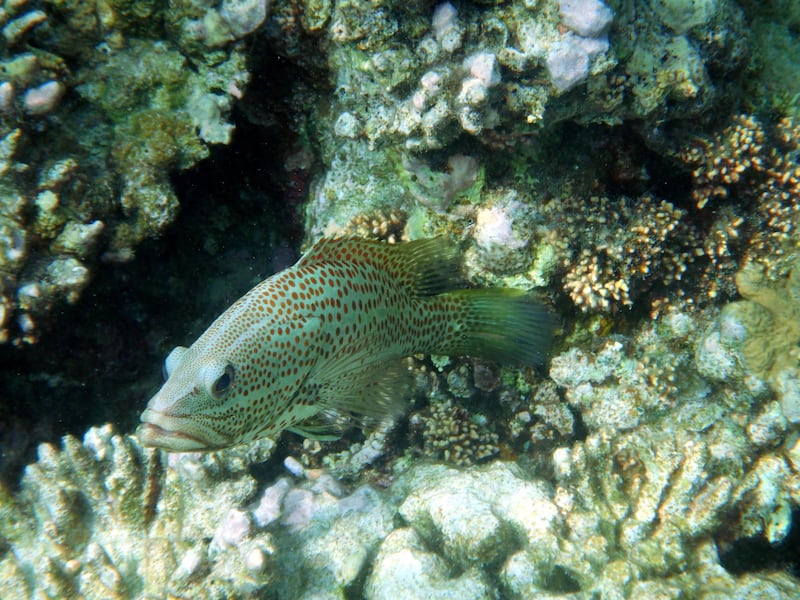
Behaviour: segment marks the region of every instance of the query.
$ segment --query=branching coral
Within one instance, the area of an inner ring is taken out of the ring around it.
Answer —
[[[763,265],[770,277],[782,276],[788,268],[786,259],[800,244],[797,232],[800,227],[800,165],[797,160],[800,149],[800,125],[787,118],[780,120],[775,127],[768,127],[752,116],[736,115],[730,124],[712,137],[696,139],[680,152],[680,157],[692,170],[692,195],[699,210],[715,210],[710,230],[704,239],[703,248],[709,260],[707,279],[709,293],[713,298],[718,287],[731,278],[738,265],[752,261]]]
[[[356,215],[346,224],[340,234],[345,235],[354,235],[359,237],[379,239],[391,243],[399,242],[404,240],[404,231],[407,221],[407,216],[403,211],[397,210],[389,211],[376,211],[369,213]]]
[[[753,178],[764,173],[767,166],[762,159],[766,138],[766,134],[762,125],[751,116],[738,115],[733,118],[733,123],[711,140],[699,139],[682,151],[681,159],[695,168],[692,173],[695,183],[692,194],[698,208],[703,209],[708,202],[726,198],[732,193],[737,186],[747,186]]]
[[[429,415],[420,417],[423,423],[422,434],[424,441],[423,452],[429,456],[442,459],[446,462],[458,465],[470,465],[495,455],[499,452],[498,443],[498,435],[490,430],[487,424],[478,415],[472,414],[463,407],[456,404],[449,400],[432,402]]]
[[[785,275],[792,252],[800,246],[800,167],[798,163],[800,126],[784,118],[773,128],[767,128],[753,117],[738,115],[732,124],[710,138],[697,139],[678,155],[691,168],[693,207],[679,208],[670,202],[647,195],[634,199],[597,197],[563,199],[552,202],[546,209],[552,223],[551,244],[557,249],[564,273],[563,287],[575,304],[585,311],[611,311],[632,305],[640,295],[654,288],[665,288],[682,279],[692,265],[697,264],[690,286],[700,292],[685,302],[696,303],[723,293],[733,294],[733,277],[739,265],[753,262],[762,266],[770,279]],[[662,305],[656,296],[651,307],[655,313]],[[672,285],[672,292],[686,293]]]
[[[554,244],[559,250],[562,266],[565,270],[563,287],[575,304],[585,311],[610,311],[631,306],[638,296],[654,286],[667,286],[681,279],[688,266],[695,260],[696,233],[685,223],[685,212],[667,201],[646,195],[636,199],[593,197],[587,200],[572,198],[554,202],[550,208],[556,221],[551,234]]]

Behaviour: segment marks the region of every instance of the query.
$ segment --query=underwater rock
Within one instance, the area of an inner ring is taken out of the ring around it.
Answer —
[[[546,65],[547,65],[548,73],[553,84],[560,92],[566,91],[588,78],[589,68],[589,55],[577,44],[563,43],[548,54]]]
[[[476,569],[472,569],[452,578],[447,563],[435,554],[427,550],[425,544],[412,529],[395,529],[382,543],[375,559],[375,565],[366,585],[365,596],[368,600],[390,600],[402,597],[412,600],[488,600],[494,597],[491,584],[487,578]]]
[[[25,109],[29,114],[38,116],[47,114],[53,111],[58,105],[65,91],[65,87],[60,81],[49,81],[35,88],[32,88],[26,91],[23,98],[23,102]]]
[[[230,27],[235,39],[241,38],[255,31],[264,21],[266,17],[269,0],[223,0],[219,10],[220,14]]]
[[[450,564],[461,570],[482,565],[488,566],[501,564],[516,543],[515,532],[520,526],[529,531],[547,529],[546,523],[556,512],[555,506],[549,503],[548,494],[536,485],[523,486],[509,473],[507,465],[495,463],[483,471],[462,474],[452,470],[420,470],[414,474],[421,484],[410,493],[399,507],[399,513],[429,547],[439,547]],[[535,522],[521,519],[522,513],[516,507],[526,506]]]
[[[527,240],[523,232],[526,230],[525,223],[519,201],[512,192],[504,194],[500,192],[485,205],[478,208],[475,217],[475,225],[472,234],[476,244],[476,248],[485,266],[491,265],[493,270],[519,270],[526,257],[526,253],[522,250],[527,244]]]
[[[581,36],[589,38],[596,37],[606,32],[611,23],[613,16],[611,9],[599,0],[559,0],[559,12],[564,24]]]
[[[567,91],[588,78],[591,64],[596,57],[607,52],[609,45],[606,33],[612,21],[613,13],[604,3],[597,0],[559,0],[559,10],[563,24],[572,30],[556,43],[547,55],[546,66],[552,82],[559,93]]]
[[[719,0],[652,0],[648,3],[665,25],[677,33],[682,34],[695,27],[699,27],[708,23],[719,9],[720,5],[726,3]]]

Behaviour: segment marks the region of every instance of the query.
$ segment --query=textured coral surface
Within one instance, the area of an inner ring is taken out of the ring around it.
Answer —
[[[0,3],[0,376],[0,596],[12,598],[595,598],[795,598],[800,596],[800,358],[798,354],[800,158],[797,82],[800,11],[792,0],[509,0],[497,2],[187,0],[155,1],[6,0]],[[326,235],[357,235],[390,243],[442,235],[461,245],[465,278],[477,286],[517,287],[538,295],[561,317],[561,328],[545,369],[508,365],[468,357],[414,356],[403,362],[414,382],[406,413],[328,442],[291,435],[212,454],[168,454],[143,448],[131,435],[171,347],[189,344],[247,289],[295,260],[301,248]]]

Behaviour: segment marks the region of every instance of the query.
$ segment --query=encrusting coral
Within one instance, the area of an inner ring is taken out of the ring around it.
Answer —
[[[784,280],[774,283],[767,278],[760,266],[752,263],[745,266],[736,275],[737,288],[744,299],[727,305],[722,312],[721,319],[729,330],[740,330],[733,335],[740,348],[740,353],[747,370],[768,383],[779,396],[784,414],[792,422],[800,422],[800,258],[795,258],[790,272]]]
[[[155,2],[110,2],[97,9],[92,2],[6,2],[0,13],[3,36],[0,50],[0,255],[0,342],[34,343],[48,325],[57,306],[78,301],[101,259],[108,264],[130,260],[141,241],[160,235],[178,214],[178,202],[169,179],[169,173],[188,168],[209,155],[209,145],[229,143],[233,126],[226,121],[235,99],[241,97],[249,78],[243,51],[228,44],[250,33],[265,19],[265,2],[257,12],[245,3],[223,1],[219,11],[189,0],[171,3],[168,9]],[[204,33],[217,36],[211,45],[189,24],[205,19]]]

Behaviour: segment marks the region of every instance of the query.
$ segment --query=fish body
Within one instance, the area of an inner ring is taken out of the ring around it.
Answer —
[[[479,356],[504,362],[543,363],[554,329],[554,316],[540,303],[522,291],[506,289],[461,289],[459,252],[443,238],[393,245],[351,238],[320,240],[293,266],[258,284],[230,307],[189,347],[176,347],[165,360],[166,381],[144,410],[139,435],[144,444],[174,451],[214,450],[276,434],[286,428],[316,438],[334,433],[340,416],[378,417],[398,410],[402,377],[401,358],[415,353]]]

